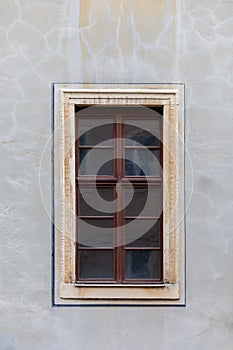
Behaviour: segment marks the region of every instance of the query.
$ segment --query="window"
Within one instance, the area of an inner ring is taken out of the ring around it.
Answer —
[[[183,85],[178,85],[169,89],[153,85],[143,89],[103,88],[92,88],[68,87],[55,84],[55,126],[54,141],[55,179],[55,304],[75,304],[79,305],[106,304],[148,305],[165,304],[184,304],[184,258],[183,189],[183,111],[182,107]]]
[[[139,107],[122,107],[117,105],[112,107],[100,106],[89,107],[80,110],[76,107],[75,121],[76,125],[76,150],[75,154],[76,162],[76,214],[78,219],[76,226],[76,282],[85,282],[154,283],[163,282],[163,275],[162,262],[163,258],[162,205],[162,142],[161,138],[162,130],[162,108]]]

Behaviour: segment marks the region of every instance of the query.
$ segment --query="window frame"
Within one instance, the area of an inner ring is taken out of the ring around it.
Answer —
[[[125,237],[124,222],[131,217],[122,211],[118,211],[116,207],[113,210],[113,214],[112,219],[115,224],[113,228],[113,241],[115,242],[112,247],[79,247],[79,241],[78,237],[79,233],[78,225],[76,220],[76,234],[77,234],[75,254],[76,274],[76,284],[87,283],[109,283],[132,284],[146,284],[163,283],[163,240],[162,209],[163,205],[162,200],[162,184],[163,180],[162,167],[162,143],[161,139],[162,131],[162,115],[160,110],[156,118],[160,135],[158,145],[140,146],[128,145],[123,141],[125,136],[125,126],[132,120],[139,120],[143,117],[147,120],[155,120],[155,114],[151,110],[144,107],[140,109],[129,106],[123,108],[121,107],[116,110],[107,109],[99,110],[88,109],[83,113],[76,112],[75,119],[76,140],[75,145],[75,167],[76,189],[76,214],[78,218],[78,223],[80,218],[86,220],[93,219],[93,215],[82,216],[79,212],[79,187],[91,187],[96,186],[100,188],[112,188],[115,195],[118,181],[122,181],[118,193],[123,204],[124,198],[124,193],[128,186],[126,182],[129,180],[134,188],[147,188],[149,192],[153,188],[159,188],[159,203],[161,214],[157,217],[151,217],[152,220],[159,220],[159,246],[142,246],[130,247],[125,244],[124,237]],[[107,121],[109,118],[113,133],[112,137],[116,141],[110,146],[97,146],[99,151],[107,148],[112,149],[115,156],[112,175],[106,175],[92,176],[89,174],[79,174],[80,150],[85,149],[91,149],[96,146],[88,144],[80,144],[79,139],[79,134],[80,130],[79,121],[86,118],[90,120],[103,118]],[[113,278],[81,278],[79,275],[80,263],[79,258],[81,251],[87,251],[112,250],[113,258]],[[159,252],[159,278],[126,278],[124,273],[126,267],[125,263],[127,251],[137,251],[143,250]],[[148,176],[134,175],[125,174],[125,163],[121,160],[125,159],[125,151],[128,149],[138,149],[139,147],[144,150],[149,149],[158,150],[158,158],[161,168],[157,174]],[[102,215],[96,218],[108,220],[112,218]],[[150,218],[138,216],[133,219],[148,219]],[[121,239],[120,245],[115,243]],[[120,227],[115,227],[117,222]]]
[[[54,231],[54,305],[169,305],[185,305],[185,292],[184,229],[184,96],[184,84],[167,85],[163,84],[138,85],[126,88],[122,85],[100,85],[92,84],[87,87],[81,84],[54,84]],[[75,151],[74,147],[75,133],[75,105],[83,106],[88,105],[120,105],[163,106],[163,138],[165,146],[163,150],[163,182],[164,186],[163,199],[163,225],[164,229],[163,242],[163,277],[164,283],[154,284],[109,284],[75,283],[75,276]],[[171,217],[173,230],[169,231],[167,227],[171,224]]]

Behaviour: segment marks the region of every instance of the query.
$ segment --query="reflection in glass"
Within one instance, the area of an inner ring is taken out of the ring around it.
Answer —
[[[79,150],[80,160],[79,174],[82,175],[113,175],[113,150],[111,149],[99,149],[97,148],[93,149],[90,148],[86,149],[81,149]]]
[[[79,128],[79,144],[82,145],[87,145],[92,146],[97,145],[103,142],[104,142],[104,145],[113,145],[113,119],[107,119],[93,118],[95,119],[87,118],[80,118],[78,122]]]
[[[134,148],[136,149],[125,149],[125,175],[128,176],[159,176],[160,174],[160,166],[158,158],[159,158],[159,151],[157,150],[139,149]]]
[[[79,193],[79,215],[82,216],[106,216],[113,215],[113,188],[104,188],[100,187],[96,189],[94,189],[90,187],[85,187],[87,188],[81,187],[83,188],[80,188],[81,193]],[[107,213],[104,211],[107,206],[108,211]]]
[[[79,279],[102,279],[113,278],[113,250],[87,250],[83,249],[79,251]]]
[[[114,231],[113,227],[114,223],[113,219],[103,219],[78,219],[78,239],[79,247],[96,247],[100,248],[107,247],[113,247],[114,237],[113,238]]]
[[[125,187],[125,200],[127,204],[131,197],[132,199],[126,208],[125,213],[126,216],[131,216],[136,217],[140,215],[142,216],[146,216],[159,217],[161,214],[161,188],[158,186],[150,186],[147,188],[136,188],[138,187],[133,188]],[[133,197],[131,196],[133,191]]]
[[[125,252],[126,256],[125,277],[127,279],[160,279],[160,252],[155,250],[126,250]]]
[[[155,219],[150,220],[152,219],[145,220],[141,219],[137,219],[133,222],[136,226],[136,230],[134,229],[134,225],[130,225],[130,221],[132,224],[132,219],[126,219],[125,222],[126,226],[125,227],[125,236],[126,246],[129,247],[157,247],[158,249],[160,242],[160,227],[159,220]],[[138,236],[138,232],[140,232],[142,236],[138,237]],[[145,227],[150,229],[148,229],[145,233]]]
[[[145,120],[141,121],[137,120],[128,120],[127,122],[126,120],[125,131],[125,136],[126,140],[125,142],[126,146],[134,146],[140,144],[140,145],[149,146],[159,146],[159,138],[158,140],[159,132],[159,121],[157,120],[149,120],[145,121]],[[138,124],[142,124],[139,127]],[[146,129],[147,126],[147,131]]]

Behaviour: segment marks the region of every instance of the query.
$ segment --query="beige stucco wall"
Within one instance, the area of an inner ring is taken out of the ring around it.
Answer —
[[[0,87],[1,178],[0,215],[1,232],[0,237],[0,350],[111,349],[151,349],[231,350],[233,340],[233,281],[232,274],[233,258],[232,220],[233,195],[232,176],[233,170],[232,155],[233,143],[232,138],[233,124],[232,105],[233,93],[232,64],[233,0],[121,0],[37,0],[0,0],[0,72],[1,76]],[[51,282],[50,153],[46,152],[41,170],[41,156],[51,135],[51,82],[120,83],[171,83],[182,82],[186,84],[186,127],[187,155],[191,156],[192,166],[187,159],[186,176],[187,214],[187,308],[51,308]],[[43,184],[41,194],[39,182],[40,177]]]

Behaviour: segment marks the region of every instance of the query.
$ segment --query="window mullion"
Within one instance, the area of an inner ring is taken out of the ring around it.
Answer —
[[[116,237],[115,238],[116,246],[115,250],[116,278],[117,282],[120,283],[122,282],[124,268],[123,267],[124,250],[123,243],[124,245],[123,238],[123,221],[124,223],[123,211],[121,210],[123,201],[123,190],[121,184],[118,182],[116,185],[116,189],[117,203],[115,210],[115,220],[116,224],[115,233]],[[119,182],[123,177],[124,175],[124,152],[123,129],[123,124],[121,115],[117,115],[115,125],[115,176]]]
[[[115,177],[119,180],[123,178],[124,172],[124,161],[123,157],[124,153],[123,134],[123,128],[122,117],[119,115],[116,116],[115,127]]]

